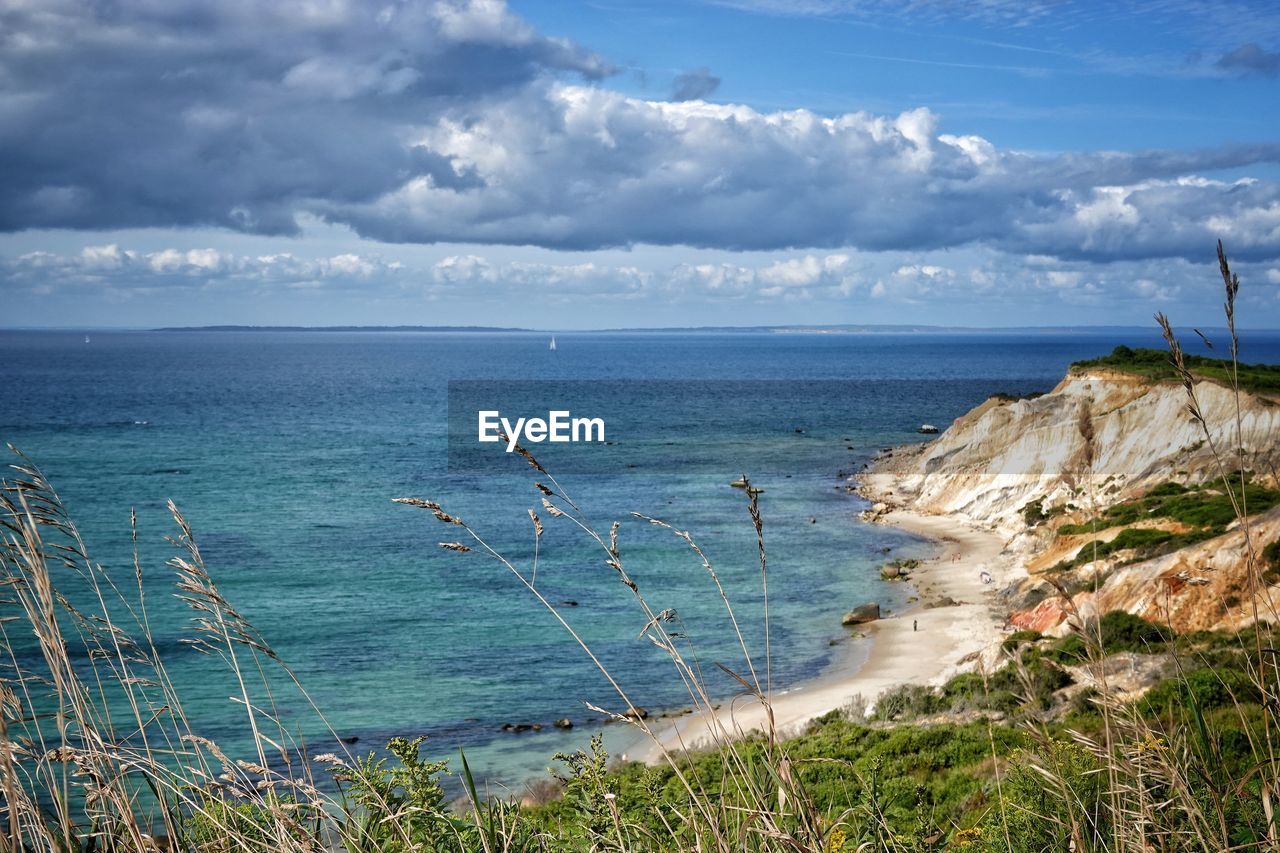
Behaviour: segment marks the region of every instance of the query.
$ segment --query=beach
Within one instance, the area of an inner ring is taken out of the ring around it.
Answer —
[[[860,666],[825,674],[817,679],[775,692],[771,704],[775,729],[784,735],[829,712],[845,707],[858,695],[870,707],[884,691],[902,684],[940,684],[955,674],[983,650],[1000,639],[1003,620],[993,607],[992,596],[1007,583],[1013,568],[1011,559],[1002,555],[1004,541],[1000,535],[949,517],[928,515],[897,508],[881,516],[877,523],[889,524],[938,543],[940,551],[911,572],[909,582],[917,591],[920,602],[903,611],[857,627],[870,637],[870,651]],[[656,739],[646,738],[631,750],[630,758],[651,763],[663,761],[663,751],[671,755],[704,748],[767,727],[768,709],[753,696],[741,695],[722,703],[715,711],[689,714],[654,727]],[[983,583],[982,572],[990,573],[990,583]]]

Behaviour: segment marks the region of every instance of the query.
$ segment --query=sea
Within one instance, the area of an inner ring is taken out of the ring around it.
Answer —
[[[1115,345],[1163,346],[1155,328],[945,333],[557,332],[553,351],[547,333],[314,331],[0,331],[0,439],[27,456],[55,486],[94,560],[134,595],[133,511],[149,629],[193,729],[238,758],[255,759],[235,681],[220,662],[191,648],[196,614],[176,595],[171,499],[187,519],[214,583],[296,676],[306,695],[275,674],[270,699],[295,742],[314,752],[380,750],[391,736],[426,737],[423,754],[458,765],[459,750],[489,790],[514,791],[556,766],[554,754],[584,748],[598,731],[616,756],[632,734],[600,713],[627,707],[583,648],[584,644],[635,704],[655,714],[688,706],[688,692],[666,656],[643,635],[648,618],[603,549],[615,521],[622,566],[654,613],[662,613],[718,700],[729,701],[741,687],[715,664],[783,690],[856,663],[866,644],[839,624],[845,610],[874,600],[890,615],[908,606],[909,588],[880,580],[878,569],[888,559],[928,556],[931,544],[857,519],[865,503],[848,489],[848,479],[885,447],[926,439],[921,424],[946,425],[993,393],[1024,394],[1052,389],[1071,362],[1108,353]],[[605,421],[604,442],[527,445],[544,471],[499,444],[478,445],[471,421],[486,399],[505,415],[533,416],[564,407]],[[1280,363],[1280,333],[1244,332],[1241,359]],[[744,475],[757,487],[766,559],[763,574],[746,492],[730,484]],[[5,635],[20,661],[39,666],[31,638],[8,622]],[[434,501],[468,527],[439,522],[429,511],[392,502],[404,496]],[[579,508],[559,518],[544,507],[539,482],[562,509]],[[85,600],[70,572],[62,575],[72,600]],[[1188,333],[1187,350],[1206,353],[1200,339]],[[463,542],[471,552],[442,549],[440,542]]]

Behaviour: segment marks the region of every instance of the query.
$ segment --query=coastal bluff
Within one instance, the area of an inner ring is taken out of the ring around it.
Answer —
[[[997,533],[1006,542],[1003,557],[1015,566],[999,598],[1011,627],[1065,634],[1069,613],[1085,619],[1118,609],[1183,630],[1238,627],[1256,618],[1270,619],[1280,604],[1280,570],[1271,570],[1264,550],[1280,537],[1277,472],[1280,464],[1280,398],[1270,393],[1241,391],[1239,397],[1223,383],[1205,379],[1193,386],[1204,425],[1189,411],[1186,389],[1178,381],[1156,380],[1117,369],[1073,368],[1050,392],[1027,399],[993,396],[954,422],[935,440],[898,449],[877,459],[859,478],[862,494],[875,503],[951,518]],[[1247,531],[1236,520],[1221,479],[1224,473],[1237,477],[1241,466],[1248,472],[1250,518]]]

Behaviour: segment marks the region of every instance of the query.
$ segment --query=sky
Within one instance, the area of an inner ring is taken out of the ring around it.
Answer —
[[[1220,238],[1242,280],[1238,318],[1242,326],[1280,328],[1280,5],[1269,2],[1025,0],[654,0],[378,0],[0,0],[0,327],[146,327],[166,325],[501,325],[557,329],[716,325],[867,324],[1023,326],[1148,324],[1157,310],[1183,325],[1221,325],[1222,290],[1214,249]]]

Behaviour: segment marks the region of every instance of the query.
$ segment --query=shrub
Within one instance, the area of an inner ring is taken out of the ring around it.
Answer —
[[[1034,526],[1047,518],[1048,516],[1043,508],[1044,497],[1033,500],[1024,505],[1021,510],[1022,516],[1025,522],[1029,526]]]
[[[1109,655],[1124,651],[1145,652],[1160,648],[1173,639],[1172,631],[1165,626],[1154,623],[1124,611],[1115,610],[1105,614],[1099,622],[1097,629],[1104,653]]]
[[[1261,578],[1264,584],[1269,586],[1280,582],[1280,538],[1265,547],[1262,552]]]
[[[1027,642],[1034,642],[1040,640],[1043,635],[1039,632],[1034,630],[1019,630],[1010,635],[1002,642],[1002,648],[1006,651],[1013,651],[1021,644]]]
[[[1086,659],[1088,654],[1087,646],[1082,638],[1076,634],[1070,634],[1057,640],[1047,649],[1043,651],[1043,656],[1047,659],[1066,665],[1078,665]]]
[[[1218,670],[1205,668],[1193,671],[1182,677],[1166,680],[1151,689],[1140,702],[1140,709],[1143,714],[1161,718],[1183,719],[1191,708],[1203,711],[1230,706],[1237,702],[1245,704],[1260,702],[1262,697],[1258,687],[1247,674],[1238,670]]]
[[[873,718],[879,720],[911,719],[941,712],[948,709],[933,689],[922,685],[908,685],[899,686],[885,692],[877,701]]]

